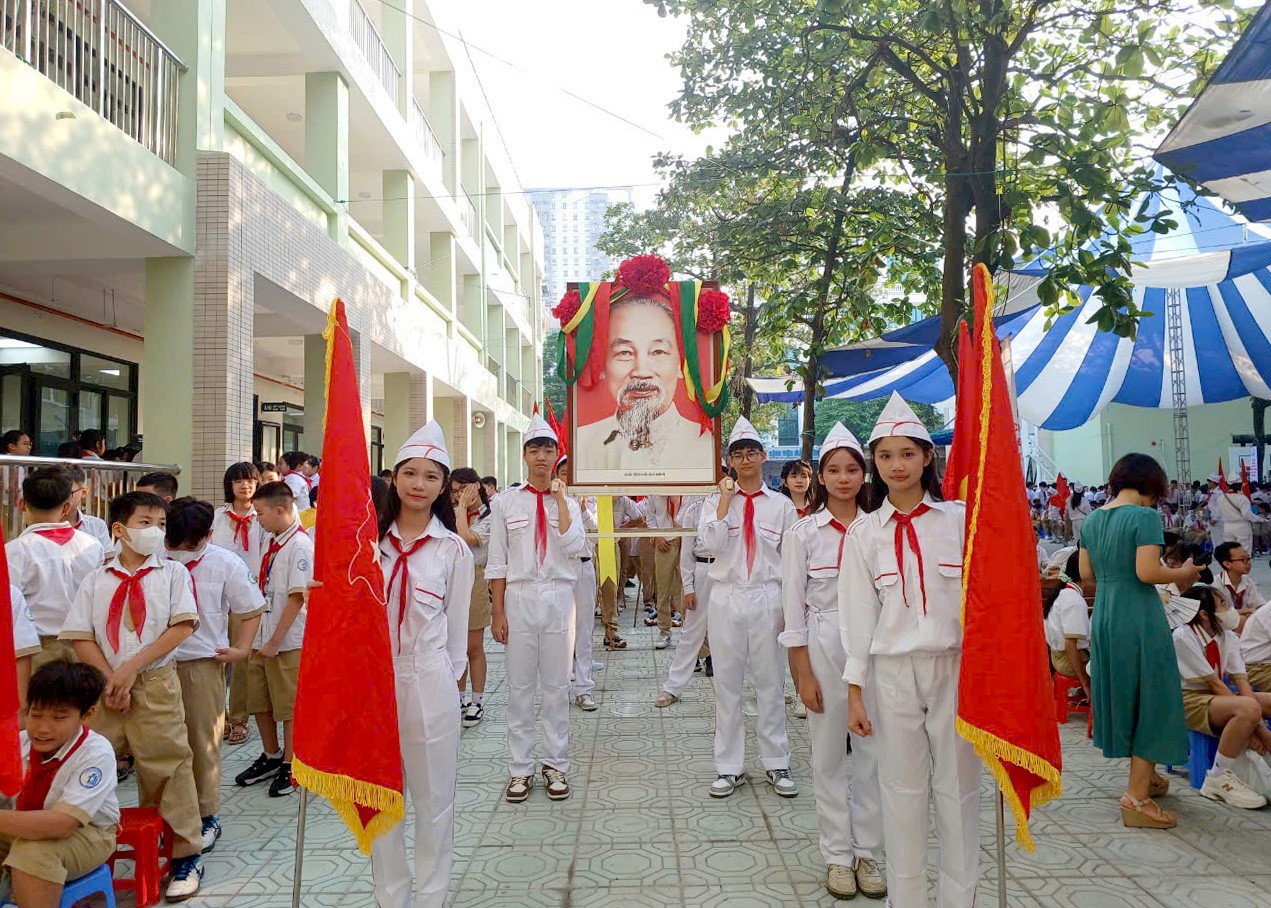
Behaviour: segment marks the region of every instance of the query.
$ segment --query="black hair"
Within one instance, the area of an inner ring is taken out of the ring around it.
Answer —
[[[105,434],[99,429],[87,429],[81,432],[79,439],[79,444],[82,450],[91,451],[95,451],[98,444],[105,440]]]
[[[272,472],[277,472],[277,464],[264,461],[256,461],[255,465],[260,477],[267,471]]]
[[[215,513],[213,505],[190,496],[173,500],[169,505],[165,536],[167,547],[173,548],[200,543],[210,534]]]
[[[1241,543],[1237,542],[1224,542],[1217,546],[1214,551],[1214,560],[1219,564],[1224,566],[1232,560],[1232,556],[1235,550],[1243,547]]]
[[[731,443],[728,448],[727,453],[730,457],[735,452],[750,448],[765,451],[763,446],[758,440],[747,438],[743,438]]]
[[[35,510],[46,511],[60,507],[70,499],[72,491],[72,483],[65,472],[55,467],[42,467],[31,471],[22,481],[22,497]]]
[[[526,441],[523,446],[523,452],[532,448],[551,447],[559,450],[559,446],[558,442],[548,437],[536,437]]]
[[[482,514],[489,512],[489,498],[481,479],[473,468],[467,467],[462,467],[453,471],[451,475],[451,484],[476,484],[482,507]]]
[[[27,708],[50,708],[60,706],[74,707],[82,716],[97,704],[106,688],[106,679],[99,669],[86,663],[55,660],[40,667],[30,677],[27,692]]]
[[[377,527],[387,509],[391,485],[388,480],[381,475],[371,477],[370,490],[372,501],[377,517]],[[391,477],[391,471],[387,471]]]
[[[0,444],[3,448],[3,452],[7,453],[9,447],[16,446],[23,437],[29,437],[28,433],[19,429],[5,431],[0,437]]]
[[[450,490],[450,470],[433,460],[442,472],[442,484],[437,497],[432,504],[431,512],[450,532],[456,532],[456,518]],[[395,480],[400,464],[393,469],[393,480],[389,480],[389,490],[384,509],[379,512],[379,538],[383,540],[401,512],[401,501],[395,487]]]
[[[931,455],[931,461],[924,466],[921,478],[921,485],[925,493],[935,501],[943,501],[941,480],[936,464],[934,445],[922,439],[905,436],[925,453]],[[871,463],[871,482],[873,499],[880,504],[888,496],[888,488],[881,475],[877,459],[874,453],[878,444],[883,439],[878,439],[870,444]]]
[[[79,443],[72,441],[68,441],[60,444],[56,450],[56,457],[66,459],[82,459],[83,451]]]
[[[1167,491],[1167,480],[1165,472],[1158,462],[1150,456],[1139,453],[1130,453],[1122,457],[1115,463],[1109,476],[1110,491],[1115,498],[1122,490],[1130,489],[1154,501],[1163,498]]]
[[[153,493],[141,491],[132,491],[115,497],[110,502],[108,512],[109,524],[112,526],[117,523],[126,525],[128,521],[138,509],[155,509],[167,512],[167,503],[163,498]]]
[[[294,504],[295,500],[294,494],[288,485],[281,480],[277,480],[259,485],[252,497],[252,502],[263,501],[269,506],[282,506],[288,504]]]
[[[233,482],[243,480],[254,480],[259,482],[261,473],[256,465],[248,460],[230,465],[226,470],[223,479],[224,502],[230,505],[235,499],[233,488]]]
[[[284,453],[280,458],[287,466],[291,470],[296,470],[303,464],[308,462],[310,455],[304,452],[296,451]]]
[[[1043,611],[1043,619],[1048,618],[1053,606],[1059,595],[1067,585],[1067,581],[1056,577],[1057,583],[1048,583],[1043,585],[1042,595]],[[1080,583],[1080,553],[1075,549],[1069,557],[1064,567],[1063,572],[1072,583]]]
[[[1073,491],[1070,497],[1069,505],[1074,510],[1080,506],[1084,497],[1084,491]]]
[[[491,485],[497,488],[498,484],[496,477],[491,475],[480,477],[481,485]]]
[[[71,482],[73,486],[76,483],[87,483],[87,472],[77,465],[69,464],[61,464],[54,468],[63,473]]]
[[[1194,599],[1200,603],[1200,608],[1189,624],[1198,625],[1207,630],[1213,637],[1222,637],[1223,629],[1219,623],[1216,614],[1218,607],[1218,598],[1213,588],[1206,585],[1197,584],[1193,586],[1180,595],[1186,598]],[[1208,623],[1208,628],[1200,621],[1202,614]]]
[[[321,458],[315,455],[310,455],[307,459],[307,464],[315,468],[320,468],[321,464]]]
[[[391,479],[392,475],[392,470],[387,468],[384,469],[381,469],[377,475],[377,479],[378,478],[386,480]]]
[[[170,473],[158,471],[142,475],[137,482],[138,487],[144,486],[152,488],[161,496],[170,496],[175,498],[179,489],[177,477]]]
[[[793,501],[792,496],[785,484],[788,477],[799,470],[805,470],[809,475],[810,481],[807,493],[807,506],[811,512],[818,510],[821,504],[820,489],[816,476],[816,472],[808,461],[801,460],[795,460],[784,463],[781,472],[781,482],[778,491]]]
[[[821,478],[821,472],[830,458],[839,450],[846,450],[860,467],[864,476],[868,476],[868,468],[862,455],[851,448],[845,447],[833,449],[821,457],[813,474],[818,503],[813,511],[819,511],[828,507],[829,493]],[[859,513],[869,513],[876,509],[875,501],[872,487],[870,482],[864,480],[856,496],[856,504]]]

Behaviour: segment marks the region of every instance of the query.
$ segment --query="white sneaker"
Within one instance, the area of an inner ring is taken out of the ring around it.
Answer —
[[[655,641],[654,648],[658,650],[663,650],[669,647],[670,637],[669,635],[659,635],[658,639]]]
[[[577,706],[584,711],[595,711],[599,706],[591,694],[583,694],[578,696],[575,700]]]
[[[605,667],[605,663],[598,661],[593,661],[591,666],[593,672],[598,672],[603,671]]]
[[[857,894],[857,884],[855,875],[851,867],[838,864],[829,864],[827,868],[827,876],[825,886],[828,893],[836,899],[853,899]]]
[[[775,793],[782,797],[791,798],[798,796],[798,788],[790,776],[788,769],[781,769],[777,770],[767,770],[766,775],[767,780],[774,788]]]
[[[198,855],[189,857],[173,859],[171,866],[172,874],[170,882],[165,892],[165,899],[169,902],[176,902],[188,900],[198,893],[204,873],[204,868]]]
[[[654,704],[656,708],[665,708],[679,701],[679,697],[666,691],[662,691],[655,699]]]
[[[859,892],[868,898],[877,899],[886,897],[887,889],[885,877],[879,868],[876,861],[872,859],[856,858],[853,867]]]
[[[1210,769],[1199,792],[1203,797],[1224,802],[1234,807],[1245,809],[1258,809],[1267,805],[1267,799],[1244,783],[1228,768],[1218,773]]]
[[[739,786],[745,782],[745,773],[737,775],[720,774],[710,787],[710,796],[714,798],[724,798],[730,796],[736,789]]]
[[[807,709],[801,698],[796,697],[792,713],[796,718],[807,718]],[[838,865],[829,865],[833,867]]]
[[[568,798],[570,794],[570,788],[565,773],[545,765],[542,767],[545,786],[549,799],[554,800],[563,800]]]

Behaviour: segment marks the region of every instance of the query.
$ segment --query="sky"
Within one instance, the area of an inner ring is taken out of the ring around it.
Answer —
[[[673,120],[667,105],[680,91],[679,71],[665,58],[682,44],[686,26],[675,19],[658,17],[656,9],[639,0],[460,0],[451,7],[466,40],[489,55],[475,49],[471,55],[524,188],[558,188],[652,184],[658,180],[651,158],[662,150],[696,157],[710,141]],[[636,192],[637,203],[650,201],[657,188],[646,187]]]

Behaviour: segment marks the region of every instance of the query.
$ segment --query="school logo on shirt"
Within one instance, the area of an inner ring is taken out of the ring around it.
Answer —
[[[90,767],[82,772],[79,777],[79,781],[82,787],[86,789],[92,789],[98,786],[101,782],[103,778],[103,773],[98,767]]]
[[[299,571],[305,572],[309,570],[309,562],[305,559],[299,559],[297,566]]]

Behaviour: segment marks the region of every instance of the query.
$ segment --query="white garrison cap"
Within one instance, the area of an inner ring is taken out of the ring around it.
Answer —
[[[1208,481],[1217,484],[1222,481],[1222,477],[1216,471],[1208,476]]]
[[[449,470],[451,466],[450,457],[446,448],[441,428],[435,420],[431,420],[415,432],[398,451],[394,463],[395,467],[408,460],[419,457],[433,460]]]
[[[734,444],[740,441],[752,441],[762,446],[762,442],[760,438],[759,434],[751,422],[744,417],[739,417],[733,428],[728,441],[729,449]]]
[[[544,418],[536,412],[532,417],[524,437],[524,443],[527,444],[531,441],[539,439],[547,439],[559,445],[559,437]]]
[[[869,444],[886,437],[901,436],[912,438],[932,444],[932,439],[925,425],[918,418],[908,403],[904,401],[898,393],[894,391],[886,406],[882,412],[871,434]]]
[[[820,446],[820,458],[823,462],[831,452],[840,448],[847,448],[854,451],[864,460],[865,456],[862,447],[854,434],[839,421],[835,423]]]

